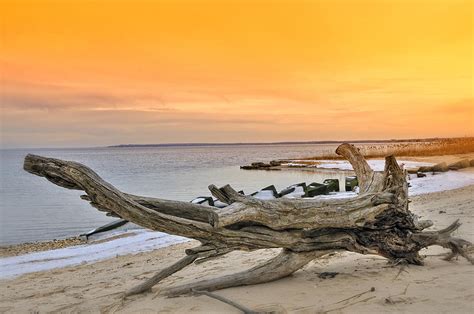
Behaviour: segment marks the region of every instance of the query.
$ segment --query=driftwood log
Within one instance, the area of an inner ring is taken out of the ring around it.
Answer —
[[[271,248],[282,248],[280,254],[264,263],[243,272],[175,287],[163,292],[170,297],[200,291],[208,291],[236,286],[257,284],[272,281],[290,275],[314,259],[334,251],[344,250],[365,254],[378,254],[395,263],[422,264],[422,258],[419,254],[420,249],[433,245],[438,245],[451,250],[448,259],[461,255],[473,263],[473,259],[466,253],[470,242],[450,236],[461,224],[457,221],[440,231],[422,231],[433,225],[431,221],[419,221],[415,215],[409,211],[408,188],[406,173],[397,163],[394,156],[386,157],[384,172],[373,171],[357,148],[349,144],[342,144],[335,151],[351,163],[359,180],[360,192],[357,197],[340,199],[278,199],[265,201],[240,194],[228,185],[221,188],[211,185],[209,189],[213,195],[228,206],[218,209],[204,205],[132,195],[120,191],[105,181],[89,168],[79,163],[32,155],[25,156],[24,169],[33,174],[44,177],[56,185],[70,189],[81,190],[87,193],[80,198],[88,201],[96,208],[135,223],[149,229],[194,239],[201,242],[200,246],[185,251],[185,256],[175,264],[162,270],[144,283],[126,292],[127,296],[149,291],[155,284],[192,263],[197,263],[238,250],[248,251]]]

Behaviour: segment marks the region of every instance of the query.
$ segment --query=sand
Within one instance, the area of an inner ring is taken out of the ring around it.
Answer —
[[[394,312],[417,313],[472,313],[474,308],[474,268],[464,258],[448,262],[442,260],[443,249],[436,246],[422,252],[427,255],[424,266],[392,267],[382,257],[342,252],[313,261],[290,277],[266,284],[221,290],[216,293],[257,311],[273,311],[281,313],[312,313],[319,312],[342,313],[365,313]],[[227,274],[248,268],[275,255],[279,250],[263,250],[255,252],[234,252],[222,258],[198,265],[193,265],[165,280],[153,289],[152,293],[133,297],[122,303],[120,294],[183,256],[183,249],[195,246],[197,242],[193,241],[168,247],[150,252],[121,256],[95,263],[23,275],[12,280],[0,280],[0,312],[14,313],[29,312],[100,312],[181,313],[191,312],[210,313],[239,313],[235,308],[206,296],[191,296],[175,298],[164,298],[159,292],[173,285],[194,281],[201,278]],[[474,238],[474,185],[462,188],[412,197],[411,210],[425,219],[433,219],[436,228],[443,228],[459,217],[464,223],[456,234],[473,242]],[[337,272],[334,278],[320,278],[322,272]]]

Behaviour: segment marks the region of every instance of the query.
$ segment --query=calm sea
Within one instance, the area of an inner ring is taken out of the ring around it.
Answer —
[[[121,190],[134,194],[186,201],[202,195],[209,195],[207,187],[210,183],[219,186],[229,183],[235,188],[250,193],[273,183],[279,190],[294,183],[305,182],[321,182],[324,178],[337,176],[329,173],[319,174],[295,170],[275,171],[244,171],[238,167],[255,161],[269,161],[275,159],[295,158],[316,155],[321,152],[335,151],[336,145],[300,144],[290,145],[268,145],[172,147],[118,148],[0,150],[1,158],[0,231],[0,244],[11,244],[60,238],[74,236],[114,220],[93,208],[78,197],[84,192],[68,190],[56,186],[42,178],[29,174],[22,169],[23,159],[27,153],[81,162],[95,170],[98,174]]]

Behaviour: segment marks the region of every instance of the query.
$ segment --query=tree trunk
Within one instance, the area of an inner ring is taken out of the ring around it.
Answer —
[[[408,187],[405,171],[400,168],[393,156],[386,157],[385,171],[377,173],[371,169],[357,148],[349,144],[341,144],[336,151],[351,163],[359,181],[360,193],[357,197],[342,199],[278,199],[265,201],[240,194],[227,185],[221,188],[212,185],[208,186],[212,194],[229,205],[219,209],[203,205],[139,196],[123,193],[102,179],[91,169],[79,163],[32,155],[25,156],[24,169],[33,174],[44,177],[56,185],[70,189],[82,190],[87,194],[81,197],[97,209],[130,221],[149,229],[199,240],[203,245],[185,252],[187,257],[160,272],[145,283],[129,291],[126,296],[149,290],[156,283],[193,262],[197,263],[236,250],[255,250],[267,248],[282,248],[282,253],[264,264],[241,273],[203,281],[171,289],[168,294],[173,296],[198,290],[213,290],[235,286],[262,283],[287,276],[302,267],[311,260],[332,251],[346,250],[363,254],[377,254],[395,262],[404,262],[421,265],[423,260],[418,253],[420,249],[432,245],[439,245],[451,249],[451,258],[459,254],[472,262],[465,249],[471,243],[449,235],[460,226],[457,221],[444,230],[425,232],[421,230],[432,225],[431,221],[420,221],[408,210]]]

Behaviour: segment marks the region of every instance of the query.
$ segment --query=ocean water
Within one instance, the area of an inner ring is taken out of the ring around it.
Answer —
[[[305,182],[321,182],[326,178],[344,178],[343,172],[325,171],[319,173],[297,170],[271,171],[251,171],[241,170],[238,166],[257,161],[269,161],[275,159],[285,159],[314,156],[322,152],[334,151],[337,145],[305,144],[284,145],[201,146],[147,147],[136,148],[130,147],[75,149],[50,149],[0,150],[1,163],[0,168],[1,179],[0,204],[0,245],[49,240],[77,235],[114,220],[94,208],[78,197],[84,192],[64,189],[53,184],[42,178],[29,174],[22,169],[24,156],[28,153],[80,162],[90,167],[106,180],[124,192],[162,198],[189,201],[198,196],[210,195],[207,186],[215,183],[218,187],[229,183],[237,190],[243,189],[248,194],[273,183],[280,190],[294,183]]]

